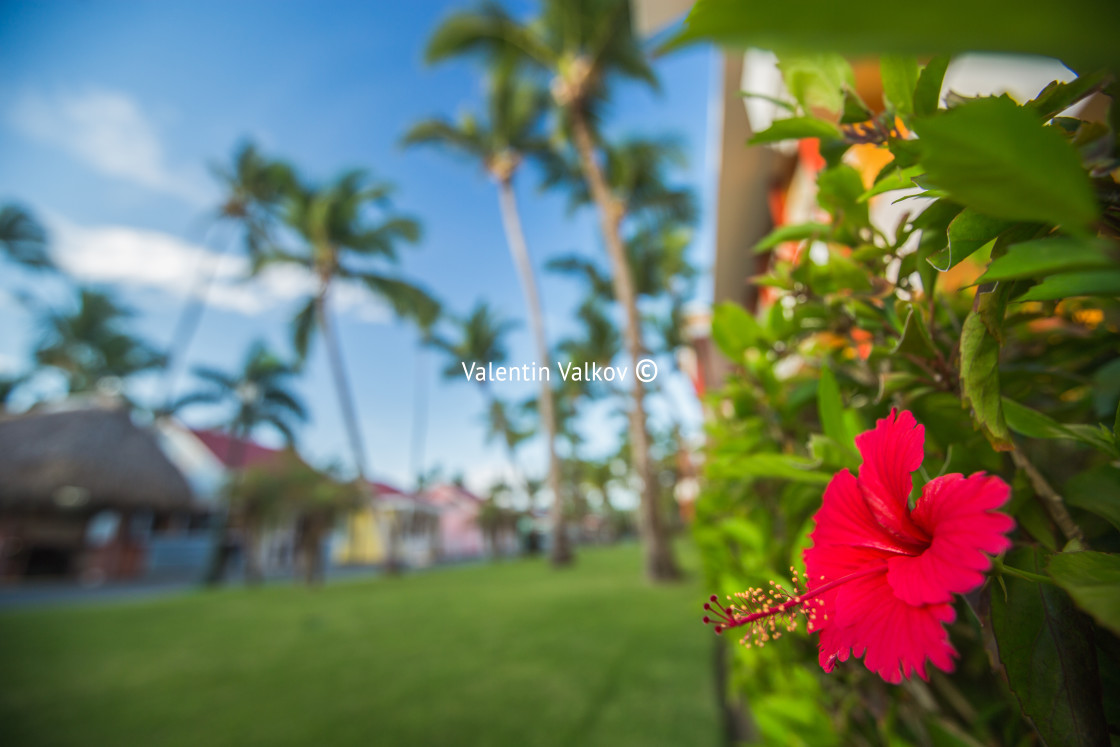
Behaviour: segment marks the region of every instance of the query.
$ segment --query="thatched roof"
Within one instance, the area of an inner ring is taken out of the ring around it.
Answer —
[[[135,426],[126,410],[93,408],[53,412],[35,412],[0,420],[0,508],[27,506],[91,509],[103,507],[157,509],[187,507],[192,504],[191,490],[181,472],[168,460],[151,431]]]

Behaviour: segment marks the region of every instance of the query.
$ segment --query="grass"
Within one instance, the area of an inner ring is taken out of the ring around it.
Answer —
[[[197,593],[136,603],[45,609],[0,614],[0,745],[376,744],[381,745],[706,745],[719,741],[710,664],[713,644],[697,613],[704,593],[691,582],[656,588],[642,582],[637,546],[584,550],[574,568],[556,573],[539,560],[449,569],[397,578],[341,583],[318,589],[285,586]]]

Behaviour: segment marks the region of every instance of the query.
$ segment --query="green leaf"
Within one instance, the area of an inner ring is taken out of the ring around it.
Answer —
[[[832,479],[832,473],[817,471],[818,464],[813,460],[786,454],[762,453],[746,455],[729,462],[721,462],[718,466],[713,464],[708,476],[723,479],[764,478],[774,478],[819,485],[825,485]]]
[[[927,727],[930,733],[931,745],[935,747],[984,747],[984,744],[944,717],[939,717],[928,721]]]
[[[1120,37],[1120,22],[1112,0],[1069,0],[1058,5],[1048,0],[944,0],[940,2],[902,6],[888,0],[866,0],[857,4],[837,3],[832,0],[804,0],[793,9],[781,3],[745,3],[741,0],[699,0],[690,12],[681,31],[664,45],[664,50],[704,41],[739,48],[755,47],[781,51],[827,51],[850,55],[887,54],[925,56],[981,51],[1039,54],[1061,59],[1075,69],[1107,67],[1120,68],[1116,39]]]
[[[1120,448],[1120,404],[1119,402],[1113,426],[1113,441],[1114,445]]]
[[[1102,626],[1120,636],[1120,556],[1107,553],[1086,551],[1061,553],[1051,557],[1047,570],[1059,585],[1069,593],[1078,607],[1089,614]]]
[[[902,336],[891,354],[909,354],[924,358],[936,357],[940,354],[933,341],[923,316],[916,308],[911,307],[905,322]]]
[[[855,448],[853,435],[848,432],[844,422],[844,409],[840,391],[837,381],[830,367],[826,365],[821,369],[818,387],[818,410],[824,434],[856,459],[858,453]]]
[[[720,350],[732,361],[741,362],[746,349],[757,345],[763,334],[757,320],[739,305],[729,302],[724,302],[717,306],[713,315],[712,336]]]
[[[1113,444],[1120,450],[1120,404],[1119,402],[1113,426]]]
[[[819,205],[834,216],[834,226],[845,224],[854,228],[870,226],[868,207],[866,203],[859,201],[865,190],[862,179],[858,171],[845,163],[823,170],[818,176],[817,183],[818,191],[817,198]]]
[[[942,55],[932,59],[920,72],[914,95],[914,111],[917,116],[924,117],[934,114],[938,110],[940,103],[940,93],[950,60],[949,55]]]
[[[795,105],[784,99],[757,92],[744,91],[740,91],[740,96],[744,98],[753,98],[763,100],[789,112],[795,114],[797,110]]]
[[[923,172],[920,166],[913,166],[905,169],[895,169],[879,180],[868,190],[859,197],[859,202],[865,202],[875,196],[890,191],[914,188],[914,177],[920,176]]]
[[[927,261],[938,270],[944,272],[954,267],[966,258],[997,238],[1000,233],[1015,224],[1011,221],[991,217],[966,208],[953,218],[948,227],[948,246],[932,255]]]
[[[1053,747],[1108,744],[1107,724],[1104,716],[1096,654],[1092,641],[1092,628],[1088,620],[1078,612],[1064,590],[1004,574],[1006,594],[997,586],[989,586],[991,626],[1008,684],[1019,702],[1025,716],[1030,719],[1045,743]],[[1007,565],[1035,573],[1043,573],[1043,557],[1035,548],[1023,548],[1008,554]]]
[[[1001,400],[998,364],[999,358],[999,343],[978,312],[972,311],[964,322],[961,339],[961,381],[963,402],[972,406],[974,420],[997,451],[1008,451],[1012,445],[1010,435],[1004,417]]]
[[[806,112],[817,110],[838,113],[844,109],[844,91],[856,87],[851,66],[842,55],[827,53],[793,54],[780,54],[778,66],[788,89]]]
[[[914,93],[919,77],[920,69],[916,58],[896,55],[884,55],[880,61],[880,70],[883,87],[883,93],[886,105],[904,119],[908,119],[914,112]]]
[[[843,96],[843,109],[840,124],[853,124],[861,122],[866,122],[872,118],[872,114],[867,108],[865,104],[860,100],[859,96],[850,89],[845,89]]]
[[[755,252],[763,252],[772,249],[785,241],[793,241],[814,240],[827,235],[830,230],[830,226],[819,223],[805,223],[801,224],[782,226],[776,229],[763,238],[755,247]]]
[[[1108,241],[1062,236],[1031,241],[1009,246],[1006,254],[992,261],[987,270],[977,282],[1040,277],[1068,271],[1117,267],[1115,263],[1105,254],[1110,245]]]
[[[748,144],[753,145],[777,142],[791,139],[816,138],[826,139],[833,138],[839,138],[841,134],[838,128],[830,122],[812,117],[796,117],[775,120],[769,128],[754,135],[748,140]]]
[[[997,218],[1028,221],[1044,221],[1076,229],[1085,229],[1096,220],[1099,211],[1093,189],[1076,150],[1057,130],[1043,126],[1035,114],[1006,98],[981,98],[914,123],[923,148],[922,164],[931,180],[965,206]]]
[[[1068,425],[1057,422],[1044,414],[1004,397],[1002,403],[1005,420],[1011,430],[1032,438],[1074,440],[1100,450],[1109,455],[1120,456],[1109,435],[1097,427],[1082,425]]]
[[[1116,297],[1120,296],[1120,271],[1099,271],[1095,272],[1076,272],[1050,276],[1044,279],[1017,300],[1024,301],[1048,301],[1080,296],[1097,296]]]
[[[1054,81],[1047,85],[1032,101],[1028,102],[1025,106],[1040,115],[1043,120],[1048,120],[1056,116],[1066,109],[1103,88],[1108,80],[1108,75],[1103,71],[1098,71],[1092,74],[1080,76],[1071,82],[1065,83]]]
[[[1079,508],[1106,519],[1116,528],[1120,530],[1120,469],[1109,465],[1103,465],[1092,469],[1080,472],[1065,483],[1062,490],[1063,498],[1068,505]]]
[[[809,436],[808,450],[811,456],[821,467],[825,467],[831,470],[847,467],[853,469],[857,469],[860,463],[859,459],[828,436],[814,433]]]
[[[720,522],[718,526],[721,531],[730,538],[734,540],[743,547],[755,552],[761,552],[765,546],[765,537],[757,526],[740,517],[731,517]]]

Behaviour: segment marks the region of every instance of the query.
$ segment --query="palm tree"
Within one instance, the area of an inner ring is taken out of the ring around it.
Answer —
[[[197,404],[219,405],[229,409],[230,415],[223,423],[230,435],[230,453],[224,456],[234,472],[234,488],[244,465],[244,445],[264,425],[280,433],[290,448],[294,444],[296,426],[307,421],[307,410],[300,398],[290,388],[291,381],[296,374],[294,367],[274,355],[263,342],[258,341],[251,346],[237,372],[232,374],[208,367],[195,367],[194,374],[204,383],[204,387],[180,399],[172,408],[175,412]],[[250,583],[259,582],[262,576],[258,560],[260,531],[265,512],[264,505],[243,500],[238,514],[246,536],[246,578]],[[205,579],[211,584],[220,582],[224,572],[222,548],[227,544],[228,525],[221,520],[215,530],[214,555]]]
[[[181,398],[174,406],[176,411],[199,404],[224,406],[230,410],[230,417],[224,421],[224,426],[236,443],[248,439],[262,426],[267,426],[278,432],[290,446],[295,443],[295,426],[308,420],[306,407],[290,385],[297,372],[294,366],[284,361],[270,350],[264,342],[258,340],[250,347],[236,373],[231,374],[210,367],[200,366],[194,368],[194,375],[204,383],[204,387]],[[229,457],[234,466],[240,466],[240,458]]]
[[[133,314],[131,310],[114,302],[108,295],[91,289],[80,289],[77,307],[69,311],[60,312],[50,309],[40,311],[39,324],[42,330],[35,354],[36,363],[59,370],[65,376],[69,393],[88,392],[107,387],[115,391],[119,389],[122,381],[138,373],[156,368],[163,364],[164,356],[126,330],[126,324]]]
[[[549,348],[538,286],[521,222],[514,189],[514,178],[526,155],[540,152],[546,148],[538,133],[541,118],[546,110],[548,94],[524,76],[519,75],[514,64],[507,60],[496,65],[489,80],[488,117],[484,122],[466,115],[457,122],[441,119],[426,120],[415,125],[404,138],[407,144],[431,143],[444,146],[478,161],[497,187],[500,214],[508,248],[517,271],[528,311],[539,362],[547,366]],[[541,413],[548,447],[550,488],[556,497],[552,514],[554,529],[551,558],[555,565],[567,565],[575,558],[567,539],[561,502],[560,467],[555,447],[557,432],[553,393],[548,381],[542,380],[540,384]]]
[[[420,226],[415,220],[392,212],[389,203],[391,187],[385,183],[371,182],[363,171],[349,171],[324,187],[295,183],[285,203],[282,215],[283,223],[300,242],[292,249],[273,247],[266,250],[257,264],[257,270],[273,264],[293,264],[307,270],[316,279],[316,289],[293,320],[292,329],[294,346],[300,363],[306,360],[313,336],[317,332],[322,335],[359,482],[366,490],[368,473],[360,427],[330,307],[331,291],[337,280],[361,283],[375,296],[387,302],[397,314],[421,320],[434,318],[439,306],[424,290],[396,276],[379,271],[382,265],[396,261],[398,244],[419,240]],[[384,217],[379,221],[370,218],[371,209],[379,207]]]
[[[600,161],[601,151],[596,125],[612,79],[623,76],[656,87],[656,77],[631,33],[628,0],[544,0],[541,16],[532,23],[523,24],[495,5],[485,5],[479,10],[456,13],[448,17],[431,37],[425,56],[432,62],[463,54],[482,53],[494,60],[513,54],[551,76],[550,88],[562,129],[571,137],[588,191],[598,210],[601,230],[611,264],[615,296],[625,311],[625,342],[633,371],[643,354],[637,299],[620,228],[630,206],[612,190]],[[680,575],[658,509],[658,489],[653,478],[642,384],[635,376],[630,417],[634,465],[642,485],[641,504],[646,574],[655,581],[674,578]]]
[[[498,315],[485,301],[479,301],[466,317],[452,320],[456,332],[454,340],[434,333],[430,338],[429,344],[445,352],[447,363],[442,372],[443,378],[451,380],[461,380],[464,375],[463,365],[473,363],[483,367],[506,362],[508,355],[504,337],[517,324]],[[516,451],[518,446],[532,434],[517,426],[505,403],[496,397],[488,381],[476,379],[486,404],[488,429],[488,440],[499,436],[505,446],[512,471],[518,481],[523,482],[524,478],[517,462]]]
[[[35,270],[56,270],[55,266],[48,253],[46,232],[30,212],[20,206],[13,204],[0,205],[0,254],[18,265]]]
[[[213,214],[215,224],[231,224],[240,228],[245,252],[252,264],[258,262],[271,242],[281,204],[291,186],[293,177],[291,169],[286,163],[265,157],[251,141],[245,141],[236,148],[231,165],[212,164],[211,172],[224,190],[221,202]],[[217,262],[203,269],[194,282],[195,287],[182,311],[174,329],[165,382],[165,401],[171,398],[176,371],[185,359],[191,342],[199,327],[205,302],[216,275]],[[222,252],[230,245],[224,244]]]
[[[426,349],[431,343],[434,327],[440,316],[438,305],[434,305],[416,319],[418,334],[415,354],[414,379],[414,393],[412,427],[412,440],[410,452],[410,471],[416,478],[418,491],[423,487],[425,472],[424,461],[428,422],[428,373],[426,365]]]
[[[517,457],[517,451],[523,443],[533,436],[534,430],[519,423],[510,405],[504,400],[491,395],[486,413],[487,435],[488,442],[496,438],[501,440],[506,450],[515,477],[524,483],[524,474],[520,467]]]

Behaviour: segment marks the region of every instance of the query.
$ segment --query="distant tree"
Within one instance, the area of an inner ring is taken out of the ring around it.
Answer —
[[[35,270],[45,270],[52,271],[57,269],[48,252],[46,231],[28,210],[16,204],[0,205],[0,255],[19,266]]]
[[[472,363],[478,366],[498,365],[507,361],[509,355],[504,336],[517,324],[498,315],[485,301],[479,301],[465,318],[449,317],[454,336],[432,333],[428,344],[444,352],[446,363],[441,375],[448,380],[462,380],[464,376],[463,364],[467,364],[468,372]],[[487,439],[500,438],[506,449],[508,460],[516,478],[523,483],[524,477],[517,460],[516,450],[532,433],[519,426],[506,403],[496,396],[488,380],[472,379],[478,385],[486,404]]]
[[[492,60],[514,55],[551,77],[550,89],[562,132],[570,137],[588,192],[596,206],[611,266],[615,295],[625,314],[625,342],[632,369],[636,369],[643,352],[637,299],[620,226],[631,207],[611,186],[605,173],[598,124],[613,78],[630,78],[656,87],[656,77],[631,32],[628,0],[545,0],[539,17],[525,24],[495,5],[483,5],[479,10],[458,12],[449,16],[431,37],[425,55],[430,62],[468,54],[481,54]],[[658,488],[653,478],[642,384],[635,376],[630,416],[635,468],[641,482],[642,527],[646,574],[656,580],[675,578],[680,575],[658,509]]]
[[[390,204],[391,186],[370,180],[363,171],[351,171],[322,187],[296,182],[284,204],[282,222],[298,243],[291,247],[270,246],[257,264],[257,270],[275,264],[290,264],[306,269],[316,280],[316,288],[292,322],[293,343],[300,364],[306,359],[316,331],[322,335],[358,478],[365,487],[368,471],[359,421],[331,311],[331,292],[338,280],[361,283],[373,296],[386,302],[398,315],[420,320],[433,319],[439,304],[422,289],[383,268],[396,262],[399,244],[418,241],[421,227],[414,219],[395,213]],[[380,221],[372,217],[371,212],[380,212]]]
[[[295,522],[297,564],[304,580],[309,585],[321,583],[324,577],[323,542],[342,514],[358,506],[366,496],[358,483],[340,481],[307,465],[294,451],[287,451],[276,464],[248,470],[231,492],[232,504],[265,520],[269,517],[285,517]]]
[[[184,396],[175,403],[175,411],[199,404],[222,406],[229,410],[230,415],[223,423],[224,428],[239,441],[248,439],[263,426],[270,427],[282,435],[288,445],[295,445],[295,427],[307,420],[307,410],[300,398],[291,388],[292,381],[297,374],[295,367],[272,352],[264,342],[258,340],[248,350],[237,372],[231,374],[210,367],[200,366],[194,368],[194,373],[203,383],[203,387]],[[233,462],[238,465],[241,460],[234,458]]]
[[[213,225],[231,225],[240,229],[240,245],[252,264],[259,261],[272,241],[282,203],[292,186],[293,172],[286,163],[265,157],[252,142],[247,141],[237,146],[230,165],[213,164],[210,170],[222,188],[221,202],[211,215]],[[166,399],[171,397],[177,368],[181,367],[200,324],[203,311],[216,275],[217,262],[204,269],[194,280],[195,287],[181,313],[173,333],[165,383]],[[224,243],[220,248],[223,253],[230,247]]]
[[[493,495],[483,501],[476,519],[477,526],[481,530],[488,555],[492,558],[498,557],[501,552],[503,536],[513,536],[516,531],[517,513],[500,505]]]
[[[428,424],[428,399],[429,377],[426,365],[426,349],[430,344],[434,328],[441,314],[437,304],[421,312],[416,320],[418,334],[415,352],[412,429],[412,435],[410,451],[410,473],[415,476],[419,488],[423,482],[425,473],[424,461]]]
[[[88,392],[107,387],[118,392],[124,380],[136,374],[156,368],[163,364],[164,356],[140,339],[127,332],[127,322],[134,316],[131,310],[117,303],[107,294],[89,289],[80,289],[76,307],[66,311],[58,311],[44,307],[38,313],[41,332],[34,355],[37,364],[58,370],[65,378],[69,393]]]
[[[493,64],[488,80],[488,115],[483,121],[466,115],[457,122],[441,119],[426,120],[415,125],[404,138],[408,144],[434,143],[465,155],[479,162],[497,187],[500,213],[508,247],[519,276],[539,359],[542,365],[548,365],[548,343],[538,285],[521,221],[514,188],[514,176],[527,155],[547,151],[547,145],[539,134],[540,121],[548,106],[548,93],[530,78],[520,74],[512,60],[507,58]],[[564,517],[561,502],[560,465],[555,446],[557,431],[553,393],[549,382],[540,381],[541,416],[549,458],[549,481],[556,503],[553,512],[554,536],[551,559],[556,566],[571,563],[573,555],[563,528]]]
[[[259,341],[251,346],[237,372],[233,374],[207,367],[195,367],[194,374],[203,382],[203,387],[181,398],[172,406],[174,411],[201,404],[219,406],[228,410],[229,416],[221,423],[231,436],[231,453],[226,456],[234,471],[230,486],[231,491],[235,490],[244,464],[244,444],[263,426],[281,433],[289,447],[295,446],[295,428],[307,420],[306,406],[290,387],[296,372],[292,365],[283,361]],[[259,561],[260,524],[266,511],[250,502],[235,506],[231,501],[231,507],[244,531],[246,542],[246,580],[251,583],[258,583],[262,577]],[[215,538],[215,554],[205,578],[209,584],[220,583],[224,575],[224,559],[221,552],[228,540],[228,524],[220,521]]]

